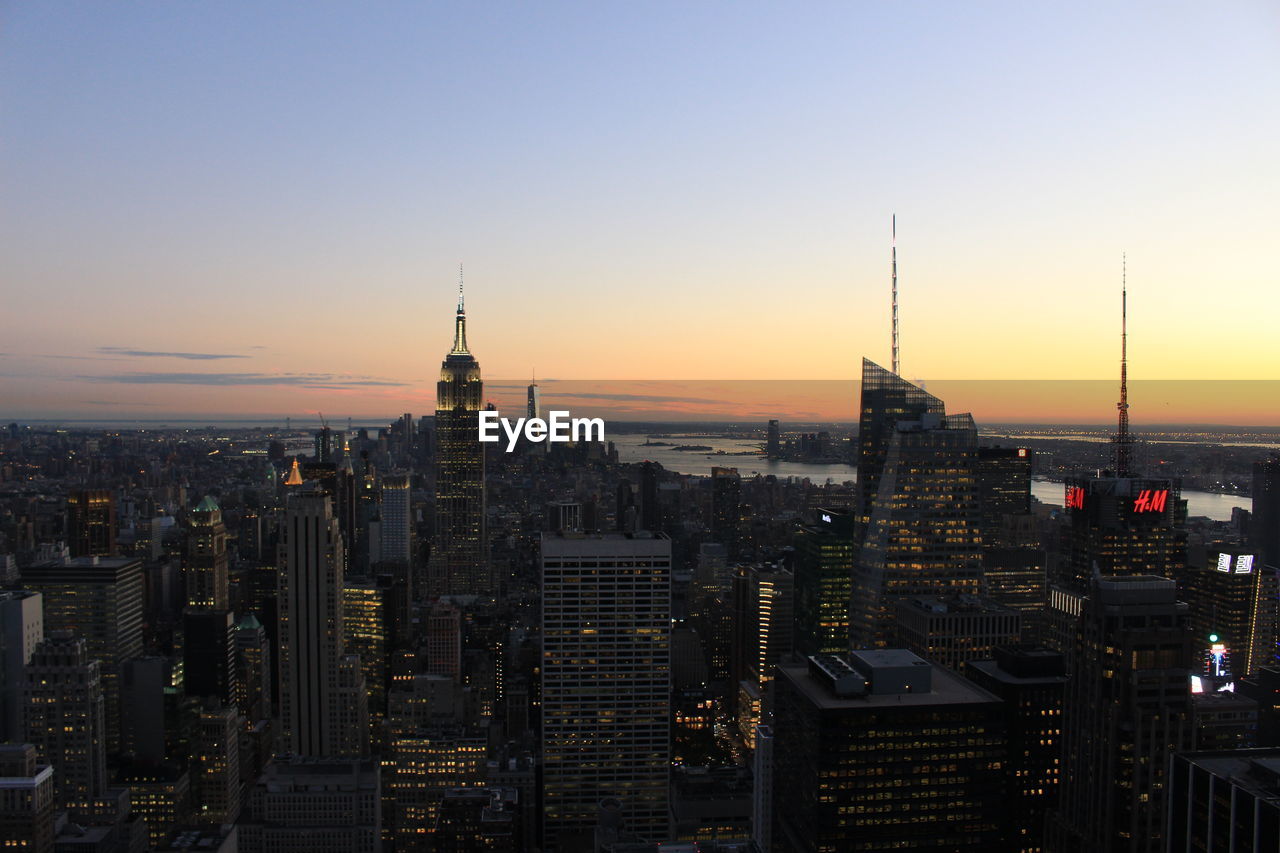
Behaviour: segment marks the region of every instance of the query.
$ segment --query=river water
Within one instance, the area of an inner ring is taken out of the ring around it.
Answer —
[[[757,455],[732,455],[758,450],[759,442],[746,439],[681,435],[652,439],[674,445],[708,445],[713,451],[680,451],[671,446],[646,446],[647,436],[640,434],[622,434],[607,437],[616,445],[621,462],[655,461],[670,471],[693,475],[709,476],[713,467],[735,467],[743,477],[771,474],[780,478],[806,478],[815,484],[856,482],[856,466],[844,464],[812,464],[769,460]],[[1189,516],[1205,516],[1216,521],[1229,521],[1234,507],[1252,508],[1250,498],[1183,489],[1182,496],[1187,501]],[[1059,482],[1036,478],[1032,481],[1032,494],[1043,503],[1060,506],[1064,503],[1064,486]]]

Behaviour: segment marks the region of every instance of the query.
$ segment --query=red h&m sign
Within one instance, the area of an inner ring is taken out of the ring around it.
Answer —
[[[1082,487],[1076,486],[1067,487],[1066,494],[1066,508],[1083,509],[1085,497],[1085,491]]]
[[[1134,513],[1153,512],[1165,512],[1168,496],[1168,489],[1155,490],[1143,489],[1135,500],[1133,509]]]

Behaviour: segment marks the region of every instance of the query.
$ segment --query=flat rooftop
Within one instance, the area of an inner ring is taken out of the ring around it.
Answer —
[[[922,662],[932,668],[932,689],[927,693],[894,693],[841,697],[837,696],[822,682],[810,674],[807,663],[779,665],[779,675],[795,685],[817,707],[824,710],[857,709],[884,707],[932,707],[963,704],[998,703],[999,699],[986,690],[941,666]],[[913,666],[920,658],[905,649],[859,651],[860,656],[875,655],[879,661],[875,666]]]
[[[1190,753],[1179,756],[1195,766],[1205,770],[1220,778],[1227,779],[1261,799],[1280,804],[1280,749],[1267,748]]]
[[[596,533],[565,532],[543,533],[541,540],[543,557],[604,557],[641,556],[645,557],[662,556],[669,557],[671,552],[670,538],[664,534],[655,534],[644,532],[633,534],[614,532]]]
[[[1003,683],[1027,686],[1061,684],[1065,684],[1068,679],[1065,675],[1037,675],[1021,676],[1000,667],[994,659],[967,661],[966,666],[971,667]]]

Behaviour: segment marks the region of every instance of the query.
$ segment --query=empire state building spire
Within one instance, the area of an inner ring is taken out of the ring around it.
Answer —
[[[424,585],[414,581],[415,588],[426,590],[429,595],[492,595],[493,577],[488,560],[486,523],[485,454],[477,432],[477,417],[483,406],[483,386],[479,364],[467,347],[462,272],[460,264],[458,299],[453,346],[443,361],[436,391],[436,489],[434,541]]]
[[[466,323],[463,286],[463,269],[460,263],[459,270],[459,296],[455,322],[455,339],[450,355],[465,355],[469,354],[466,341],[465,329]]]

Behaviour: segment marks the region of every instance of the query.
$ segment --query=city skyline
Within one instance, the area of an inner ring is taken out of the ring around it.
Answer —
[[[470,853],[825,853],[886,849],[1127,853],[1280,850],[1280,260],[1273,247],[1280,222],[1280,4],[977,1],[648,3],[277,0],[237,3],[0,3],[0,837],[0,845],[42,853]]]
[[[837,379],[854,375],[862,354],[889,363],[890,216],[897,214],[903,375],[931,379],[1109,379],[1116,374],[1120,255],[1128,252],[1132,374],[1149,380],[1277,379],[1280,363],[1266,326],[1278,268],[1265,239],[1280,218],[1268,145],[1280,123],[1262,104],[1280,81],[1275,11],[1245,3],[1224,13],[1188,6],[1032,8],[996,3],[984,17],[935,7],[661,7],[644,13],[563,5],[486,12],[455,5],[362,10],[265,4],[254,12],[141,5],[126,15],[81,5],[10,8],[0,38],[0,102],[10,120],[0,171],[0,273],[8,284],[0,392],[18,417],[310,412],[365,415],[429,408],[435,350],[457,260],[467,262],[473,346],[492,377],[542,376],[623,381]]]

